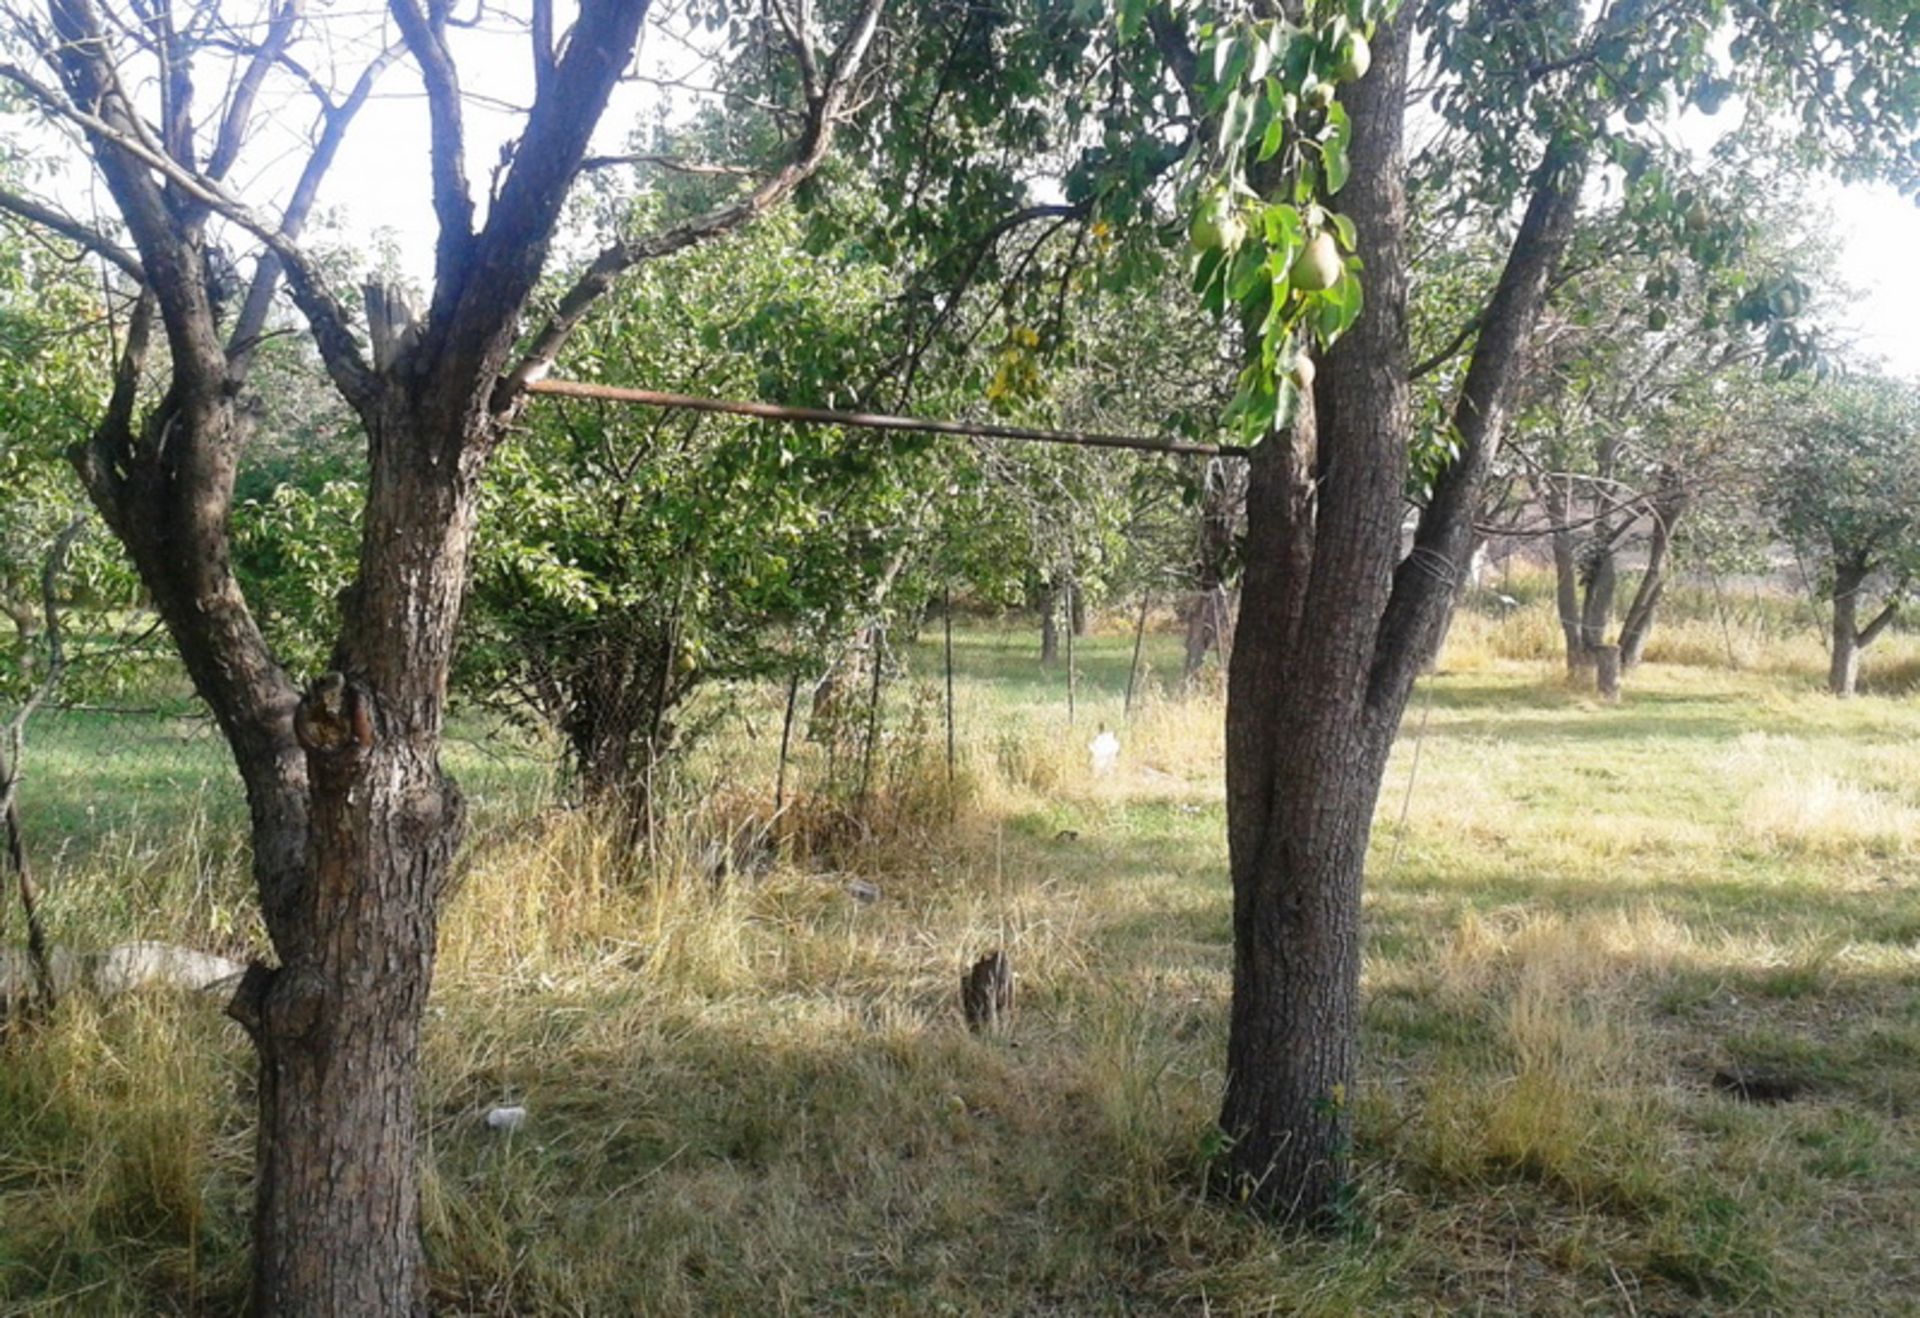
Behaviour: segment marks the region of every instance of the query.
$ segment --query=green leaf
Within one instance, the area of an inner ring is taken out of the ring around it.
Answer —
[[[1255,99],[1237,86],[1229,95],[1225,111],[1222,115],[1219,141],[1222,154],[1230,158],[1237,154],[1252,125],[1256,106]]]
[[[1234,302],[1243,302],[1259,284],[1261,275],[1266,266],[1263,253],[1259,245],[1249,242],[1242,244],[1235,254],[1227,281],[1227,294]]]
[[[1338,194],[1350,175],[1350,164],[1348,151],[1351,135],[1351,124],[1345,107],[1336,102],[1327,109],[1327,127],[1323,132],[1321,143],[1327,193]]]
[[[1269,160],[1278,153],[1283,143],[1285,122],[1282,116],[1276,113],[1268,124],[1256,156],[1257,161],[1263,163]]]

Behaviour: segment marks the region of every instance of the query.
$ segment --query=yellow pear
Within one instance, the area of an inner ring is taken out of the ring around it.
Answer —
[[[1343,264],[1332,232],[1323,230],[1311,239],[1292,265],[1289,276],[1292,287],[1307,291],[1321,291],[1333,286],[1343,274]]]

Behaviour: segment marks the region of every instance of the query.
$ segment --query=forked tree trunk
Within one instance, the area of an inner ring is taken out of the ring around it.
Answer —
[[[255,879],[278,966],[252,965],[231,1005],[261,1054],[252,1311],[277,1318],[417,1313],[426,1296],[418,1227],[416,1078],[421,1017],[431,985],[438,918],[462,824],[461,797],[438,763],[450,655],[465,582],[477,484],[492,447],[584,316],[624,270],[736,229],[781,203],[823,163],[879,23],[884,0],[864,0],[827,57],[806,23],[790,35],[808,72],[806,105],[786,163],[742,194],[642,240],[627,237],[604,248],[561,296],[515,366],[523,319],[591,135],[635,49],[649,0],[581,4],[557,50],[548,23],[533,22],[535,87],[512,160],[498,168],[481,226],[467,177],[460,76],[446,41],[447,5],[391,4],[390,19],[421,74],[431,131],[430,192],[438,226],[431,308],[415,327],[383,290],[369,290],[370,362],[343,307],[296,241],[348,123],[397,49],[372,60],[337,105],[328,101],[316,144],[272,229],[220,189],[256,118],[253,93],[296,38],[302,6],[276,5],[256,49],[242,52],[221,116],[192,117],[192,57],[211,34],[164,24],[152,42],[118,43],[88,3],[50,4],[42,56],[57,67],[64,94],[42,102],[77,119],[91,163],[113,198],[133,250],[92,244],[142,285],[103,419],[75,459],[92,498],[125,547],[231,749],[248,794]],[[227,523],[249,414],[235,405],[282,274],[327,371],[367,430],[370,469],[358,571],[329,671],[301,694],[267,648],[231,570]],[[268,244],[237,320],[226,326],[215,304],[204,235],[212,211]],[[130,100],[118,58],[136,44],[155,54],[165,75],[159,125]],[[156,315],[166,334],[165,396],[143,404],[147,343]]]
[[[1235,959],[1222,1125],[1233,1192],[1293,1219],[1319,1220],[1338,1209],[1348,1173],[1358,1033],[1362,873],[1372,817],[1387,757],[1418,670],[1451,605],[1454,574],[1465,571],[1472,547],[1472,516],[1499,437],[1518,364],[1573,226],[1582,174],[1579,157],[1557,146],[1535,173],[1532,198],[1487,313],[1454,417],[1462,454],[1436,481],[1410,556],[1395,569],[1410,420],[1406,324],[1405,193],[1401,146],[1407,71],[1400,19],[1381,28],[1372,71],[1347,99],[1353,130],[1350,180],[1340,198],[1366,262],[1367,298],[1357,323],[1320,364],[1312,412],[1289,437],[1268,439],[1253,460],[1243,611],[1230,668],[1227,728],[1227,797]]]
[[[1863,627],[1859,624],[1860,598],[1871,572],[1871,567],[1865,555],[1856,553],[1838,557],[1835,575],[1830,663],[1828,681],[1830,693],[1840,697],[1851,697],[1856,693],[1862,652],[1888,628],[1898,613],[1898,599],[1888,601],[1871,621]]]
[[[1669,574],[1673,532],[1689,506],[1690,496],[1684,487],[1667,480],[1650,508],[1652,522],[1647,565],[1621,628],[1619,643],[1622,668],[1631,669],[1641,664]]]
[[[486,451],[491,434],[469,434],[462,416],[436,415],[391,386],[372,420],[372,465],[361,575],[346,607],[333,670],[312,684],[294,714],[292,731],[307,760],[309,812],[303,875],[267,915],[280,966],[251,969],[232,1009],[253,1034],[261,1059],[253,1308],[264,1315],[422,1311],[426,1283],[418,1231],[417,1084],[420,1024],[431,986],[438,920],[465,817],[460,794],[439,763],[444,695],[470,546],[478,468],[465,480],[443,475],[453,453]]]
[[[1334,1209],[1347,1178],[1358,1029],[1362,869],[1384,746],[1393,732],[1365,710],[1367,679],[1395,555],[1407,449],[1404,227],[1406,220],[1400,123],[1407,64],[1398,30],[1387,26],[1379,36],[1373,74],[1356,85],[1348,103],[1354,127],[1352,179],[1341,198],[1367,262],[1367,301],[1358,321],[1322,364],[1314,397],[1289,435],[1271,437],[1257,449],[1249,476],[1247,559],[1228,683],[1227,760],[1228,840],[1233,893],[1234,972],[1221,1129],[1228,1138],[1232,1193],[1283,1216],[1313,1222]]]

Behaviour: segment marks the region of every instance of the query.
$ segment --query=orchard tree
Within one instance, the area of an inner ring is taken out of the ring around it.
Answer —
[[[1821,246],[1757,196],[1718,208],[1741,219],[1716,221],[1698,192],[1683,195],[1689,232],[1716,226],[1722,243],[1700,260],[1647,268],[1647,256],[1616,220],[1587,227],[1531,343],[1501,475],[1529,494],[1554,554],[1557,605],[1570,673],[1592,672],[1603,652],[1616,653],[1623,671],[1641,662],[1686,526],[1703,507],[1713,523],[1751,496],[1764,456],[1768,380],[1817,352],[1814,292],[1794,270],[1817,270],[1823,263]],[[1621,556],[1637,543],[1645,560],[1615,634],[1616,599],[1626,579]],[[1500,521],[1488,506],[1481,520]]]
[[[699,689],[726,679],[816,674],[865,609],[894,552],[897,526],[940,478],[927,444],[826,427],[793,427],[692,413],[650,412],[570,399],[530,417],[501,450],[483,492],[487,522],[499,529],[476,552],[473,614],[460,665],[467,688],[507,693],[562,734],[585,798],[645,818],[655,768],[686,742],[678,714]],[[808,252],[788,215],[728,240],[659,263],[619,286],[573,338],[560,361],[569,378],[724,398],[748,397],[817,408],[859,402],[845,392],[883,357],[869,334],[891,285],[883,268],[859,251]]]
[[[1241,330],[1242,353],[1226,423],[1257,448],[1250,467],[1244,580],[1227,696],[1227,798],[1235,963],[1222,1128],[1236,1191],[1281,1214],[1318,1219],[1338,1205],[1347,1174],[1357,1051],[1362,868],[1380,781],[1412,684],[1439,636],[1472,548],[1483,485],[1503,438],[1527,344],[1565,261],[1589,180],[1631,187],[1635,206],[1683,252],[1686,219],[1665,121],[1678,105],[1747,111],[1746,134],[1859,171],[1916,176],[1910,149],[1920,111],[1920,73],[1903,6],[1873,6],[1832,17],[1824,6],[1621,0],[1593,9],[1561,0],[1497,7],[1441,2],[1404,6],[1119,0],[1103,17],[1060,7],[956,8],[947,23],[927,25],[908,83],[876,109],[870,133],[888,152],[904,195],[941,204],[914,208],[881,237],[950,253],[930,266],[952,287],[1020,248],[1010,233],[1058,222],[1114,228],[1113,269],[1146,272],[1177,222],[1190,238],[1192,285],[1202,304]],[[1454,373],[1441,424],[1416,431],[1408,334],[1409,188],[1490,220],[1498,273],[1445,342]],[[1413,66],[1441,132],[1411,161],[1402,145]],[[1055,162],[1063,196],[1037,197],[1006,160]],[[1413,550],[1399,553],[1404,495],[1424,491]],[[925,319],[940,322],[951,298],[928,296]],[[1738,43],[1734,62],[1715,55],[1724,38]],[[1418,434],[1423,479],[1410,481]]]
[[[1779,518],[1780,531],[1800,552],[1815,558],[1832,611],[1828,686],[1836,697],[1855,694],[1862,654],[1893,622],[1920,573],[1920,388],[1904,381],[1865,375],[1833,380],[1784,393],[1772,422],[1783,447],[1768,481],[1768,497]],[[1870,601],[1877,586],[1878,609]]]
[[[1260,444],[1252,464],[1246,582],[1228,690],[1228,810],[1235,903],[1235,976],[1222,1128],[1232,1142],[1230,1161],[1247,1193],[1284,1212],[1318,1215],[1336,1206],[1346,1175],[1358,1028],[1359,916],[1363,864],[1379,783],[1413,683],[1446,620],[1473,545],[1482,487],[1504,432],[1524,356],[1572,240],[1586,178],[1611,160],[1634,179],[1646,206],[1685,226],[1653,134],[1632,131],[1674,98],[1722,101],[1737,89],[1761,101],[1799,83],[1807,51],[1772,12],[1747,14],[1717,3],[1654,6],[1625,0],[1588,14],[1575,5],[1423,7],[1386,22],[1371,45],[1373,70],[1343,100],[1345,159],[1322,148],[1321,161],[1342,166],[1317,180],[1336,195],[1364,265],[1365,303],[1350,331],[1317,359],[1294,423]],[[1451,402],[1445,459],[1432,479],[1409,554],[1399,555],[1400,506],[1413,441],[1407,321],[1407,165],[1401,145],[1414,36],[1424,29],[1438,111],[1477,148],[1467,156],[1480,194],[1518,215],[1495,285],[1463,336],[1466,365]],[[1895,13],[1846,27],[1853,44],[1840,55],[1876,84],[1901,89],[1858,134],[1838,129],[1845,147],[1867,153],[1912,139],[1916,61]],[[1259,393],[1276,339],[1259,317],[1289,295],[1285,284],[1256,277],[1227,293],[1260,329],[1240,417],[1270,424],[1286,415],[1285,399],[1269,410]],[[1331,23],[1312,32],[1275,24],[1276,66],[1304,42],[1306,71],[1354,64]],[[1718,24],[1740,21],[1749,63],[1723,69],[1710,53]],[[1231,172],[1261,192],[1258,161]],[[1808,130],[1832,126],[1833,111],[1816,107]],[[1300,170],[1285,181],[1299,197]]]
[[[439,760],[447,680],[486,462],[580,320],[626,269],[742,225],[785,199],[817,169],[852,104],[884,1],[866,0],[828,21],[803,0],[746,11],[741,39],[763,42],[790,131],[768,171],[743,173],[712,210],[656,232],[626,235],[602,249],[547,309],[536,300],[557,224],[612,90],[633,57],[649,0],[586,0],[571,14],[534,0],[519,31],[532,97],[482,199],[472,186],[461,56],[470,21],[444,0],[390,0],[383,19],[280,0],[184,7],[110,0],[48,0],[9,9],[1,76],[96,173],[116,217],[103,229],[74,219],[45,194],[0,189],[0,209],[99,254],[138,295],[104,412],[74,458],[90,497],[130,557],[232,750],[249,798],[254,876],[278,963],[251,967],[231,1008],[252,1034],[260,1059],[252,1309],[274,1315],[414,1312],[424,1301],[416,1161],[419,1034],[463,807]],[[283,280],[331,380],[366,434],[368,470],[358,561],[327,670],[303,687],[270,650],[235,574],[229,526],[234,479],[253,426],[247,379]],[[438,230],[432,287],[417,321],[390,288],[372,289],[364,333],[300,235],[342,139],[386,68],[404,58],[420,79],[432,140],[426,171]],[[265,163],[286,154],[297,102],[310,98],[313,129],[291,177]],[[257,245],[250,280],[235,289],[227,250]],[[357,51],[364,62],[337,87],[311,71],[336,68]]]

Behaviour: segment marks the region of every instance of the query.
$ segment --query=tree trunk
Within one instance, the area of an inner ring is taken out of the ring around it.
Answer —
[[[1618,703],[1621,690],[1621,651],[1618,645],[1601,644],[1592,648],[1595,677],[1595,691],[1602,700],[1608,703]]]
[[[1068,593],[1070,625],[1074,636],[1082,639],[1088,635],[1089,617],[1083,590],[1076,579],[1070,579],[1067,589]]]
[[[1579,631],[1584,665],[1592,665],[1594,651],[1606,643],[1617,589],[1617,550],[1607,527],[1600,527],[1587,547],[1581,575],[1583,594],[1580,616]]]
[[[1837,697],[1852,697],[1856,692],[1860,658],[1859,597],[1869,573],[1865,561],[1857,556],[1841,560],[1836,566],[1831,635],[1832,639],[1828,682],[1830,692]]]
[[[1447,607],[1432,635],[1421,665],[1421,673],[1426,674],[1438,673],[1447,640],[1460,603],[1470,589],[1477,587],[1479,560],[1483,555],[1486,543],[1485,537],[1477,532],[1473,535],[1468,557],[1473,570],[1457,580]]]
[[[1393,690],[1410,687],[1414,674],[1403,671],[1398,656],[1424,656],[1451,603],[1453,585],[1467,570],[1473,543],[1473,516],[1505,427],[1510,399],[1552,278],[1570,242],[1589,161],[1584,146],[1575,140],[1555,138],[1531,177],[1531,195],[1499,282],[1484,313],[1474,352],[1450,420],[1460,441],[1460,455],[1437,476],[1415,533],[1413,550],[1396,566],[1394,591],[1382,624],[1381,660],[1374,677],[1375,706],[1391,703]]]
[[[671,716],[691,688],[693,676],[676,672],[681,648],[677,618],[663,625],[644,617],[609,623],[605,635],[593,639],[584,650],[565,656],[554,670],[559,704],[557,724],[564,736],[584,800],[621,812],[641,837],[647,825],[652,775],[675,734]]]
[[[126,420],[118,408],[76,459],[97,506],[126,546],[200,693],[224,729],[248,795],[255,876],[278,967],[251,966],[229,1010],[248,1028],[260,1056],[252,1305],[258,1315],[416,1312],[425,1292],[417,1221],[415,1080],[420,1020],[430,986],[437,915],[461,827],[460,796],[437,762],[445,682],[464,581],[478,463],[453,481],[454,451],[469,441],[461,422],[415,415],[409,385],[392,384],[390,402],[370,420],[372,462],[360,576],[347,601],[333,668],[300,696],[269,654],[230,570],[224,520],[244,419],[222,391],[176,391],[135,436],[117,428]]]
[[[1651,507],[1652,527],[1646,569],[1629,607],[1620,635],[1621,664],[1626,670],[1640,665],[1669,574],[1668,569],[1674,528],[1684,515],[1690,500],[1688,492],[1677,483],[1666,481]]]
[[[1228,1160],[1234,1192],[1290,1219],[1321,1220],[1336,1208],[1347,1177],[1358,1030],[1362,869],[1375,798],[1394,724],[1366,712],[1367,679],[1397,548],[1408,433],[1402,114],[1407,60],[1396,24],[1381,29],[1373,73],[1355,85],[1348,104],[1354,128],[1352,179],[1341,198],[1367,262],[1367,299],[1359,321],[1324,359],[1314,397],[1289,436],[1271,438],[1257,449],[1250,474],[1247,557],[1241,615],[1229,668],[1226,765],[1234,941],[1234,978],[1221,1128],[1231,1141]]]
[[[1290,1217],[1321,1220],[1338,1208],[1347,1176],[1358,1029],[1362,868],[1384,767],[1419,668],[1444,620],[1473,544],[1473,520],[1521,361],[1577,215],[1584,156],[1557,142],[1534,175],[1532,196],[1483,323],[1454,418],[1461,454],[1436,480],[1411,553],[1396,566],[1410,422],[1406,319],[1405,182],[1401,148],[1407,72],[1401,18],[1381,29],[1373,72],[1351,94],[1352,173],[1339,201],[1355,224],[1366,267],[1366,301],[1357,323],[1326,356],[1317,375],[1313,406],[1291,436],[1262,443],[1252,465],[1244,607],[1229,674],[1226,768],[1235,960],[1222,1123],[1234,1192]]]
[[[1568,525],[1570,511],[1569,482],[1549,475],[1543,479],[1541,494],[1552,530],[1550,540],[1555,571],[1555,598],[1557,615],[1563,633],[1569,677],[1577,677],[1588,660],[1582,641],[1579,602],[1579,573],[1574,535]]]
[[[1230,614],[1225,586],[1216,583],[1209,588],[1196,591],[1187,599],[1183,672],[1185,682],[1190,685],[1197,681],[1209,654],[1227,648],[1221,644],[1222,621]]]
[[[425,1280],[418,1228],[416,1076],[421,1018],[431,985],[438,919],[465,816],[460,794],[439,763],[444,697],[470,545],[479,464],[466,463],[464,477],[447,478],[456,454],[485,453],[492,437],[458,408],[435,409],[435,392],[390,383],[368,419],[372,460],[361,571],[346,606],[333,670],[315,681],[299,704],[292,730],[306,757],[310,808],[302,883],[269,909],[268,927],[281,965],[250,970],[232,1010],[254,1036],[262,1058],[252,1308],[258,1314],[293,1315],[421,1311]]]
[[[191,102],[193,37],[167,30],[159,143],[124,89],[112,42],[89,4],[50,5],[47,48],[68,98],[87,109],[84,145],[135,250],[140,288],[102,421],[74,458],[90,496],[127,551],[232,752],[248,795],[254,874],[278,966],[251,965],[229,1010],[247,1026],[261,1057],[251,1309],[274,1318],[419,1312],[426,1296],[418,1228],[416,1075],[421,1017],[431,984],[437,921],[463,819],[459,794],[438,763],[449,661],[466,578],[477,483],[493,445],[574,325],[623,268],[742,224],[785,196],[819,166],[879,13],[866,7],[832,62],[835,85],[815,97],[805,151],[750,198],[679,229],[672,242],[607,249],[566,295],[526,361],[506,372],[586,145],[637,42],[646,3],[581,5],[563,54],[545,59],[514,161],[500,172],[480,230],[465,172],[460,80],[444,41],[445,6],[393,5],[393,20],[423,76],[432,138],[430,187],[438,224],[432,309],[421,325],[402,324],[389,296],[367,298],[372,361],[323,276],[294,245],[314,194],[379,61],[327,115],[229,340],[223,336],[204,239],[209,212],[226,207],[179,180],[200,170]],[[330,377],[360,417],[368,437],[369,475],[359,567],[329,671],[301,695],[266,646],[230,568],[229,513],[249,412],[236,405],[274,288],[283,273]],[[156,318],[166,334],[165,393],[141,409],[147,345]],[[214,159],[246,142],[245,97],[231,102]],[[267,37],[254,71],[269,67],[283,35]],[[153,169],[152,152],[170,156],[170,170]],[[226,218],[251,229],[245,210]]]

